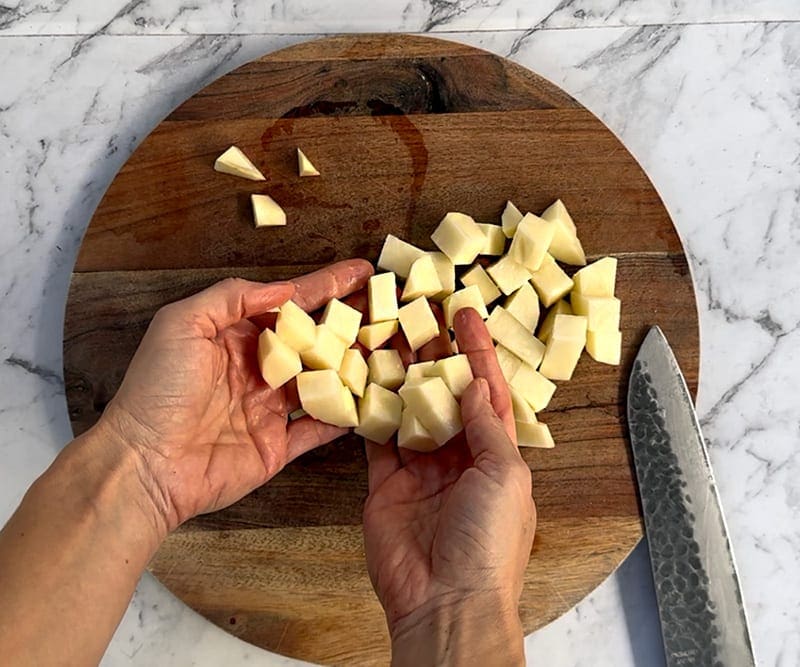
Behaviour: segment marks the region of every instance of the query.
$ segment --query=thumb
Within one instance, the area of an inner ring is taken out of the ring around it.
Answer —
[[[509,455],[520,456],[516,446],[508,434],[505,426],[492,405],[489,386],[486,380],[482,378],[476,378],[468,387],[463,396],[461,402],[462,416],[467,444],[474,459],[484,452],[491,452],[505,456]]]

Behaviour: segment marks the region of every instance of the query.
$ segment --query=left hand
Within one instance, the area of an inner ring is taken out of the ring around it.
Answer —
[[[193,516],[227,507],[276,475],[286,464],[306,452],[335,439],[347,431],[305,417],[287,424],[287,415],[299,407],[296,394],[287,387],[273,391],[262,379],[257,362],[257,342],[261,329],[250,319],[261,318],[270,310],[292,299],[309,313],[323,306],[333,298],[342,298],[364,287],[373,269],[367,261],[351,259],[289,282],[264,284],[235,279],[227,279],[190,298],[166,306],[157,312],[129,367],[119,391],[106,409],[99,426],[121,447],[135,450],[143,483],[168,532]]]

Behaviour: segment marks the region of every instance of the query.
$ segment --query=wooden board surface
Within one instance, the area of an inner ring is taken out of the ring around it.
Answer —
[[[180,106],[148,137],[116,177],[89,226],[75,267],[65,317],[64,352],[68,405],[76,434],[93,425],[116,389],[151,316],[161,306],[231,275],[263,280],[284,279],[332,261],[357,256],[375,260],[387,232],[430,248],[429,234],[447,210],[462,210],[482,221],[497,221],[507,198],[526,210],[539,211],[560,196],[572,212],[588,255],[619,257],[618,294],[623,302],[624,364],[616,369],[583,358],[571,383],[562,383],[544,417],[559,445],[553,451],[523,450],[532,471],[540,520],[522,602],[524,628],[530,632],[570,609],[616,568],[641,536],[641,523],[625,427],[624,402],[630,363],[649,325],[659,323],[669,338],[694,392],[698,369],[698,325],[693,289],[682,247],[659,197],[640,167],[613,134],[569,96],[531,72],[491,54],[449,42],[404,36],[351,36],[303,44],[262,58],[225,76]],[[229,509],[191,521],[168,539],[151,564],[151,571],[182,600],[221,627],[261,647],[323,664],[387,665],[388,636],[364,566],[360,516],[367,490],[365,458],[358,437],[348,437],[302,457],[265,486]],[[232,143],[242,147],[267,176],[267,183],[253,183],[213,173],[213,159]],[[267,192],[286,208],[290,223],[285,229],[253,229],[248,195]],[[320,179],[297,179],[295,149],[300,145],[324,174]]]

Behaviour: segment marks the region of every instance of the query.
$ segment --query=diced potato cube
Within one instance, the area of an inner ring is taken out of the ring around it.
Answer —
[[[586,350],[594,360],[601,363],[612,365],[620,365],[621,355],[622,335],[620,331],[614,330],[602,330],[598,331],[589,331],[587,334]]]
[[[509,384],[512,388],[516,389],[519,393],[537,413],[545,409],[549,403],[556,389],[556,385],[538,372],[531,366],[527,364],[523,364],[517,371]]]
[[[613,257],[605,257],[578,271],[574,277],[574,290],[585,296],[610,297],[614,296],[618,260]]]
[[[442,285],[442,290],[437,294],[432,297],[432,300],[440,302],[455,291],[456,279],[454,265],[447,256],[440,252],[429,252],[428,254],[432,259],[437,272],[438,278]]]
[[[266,195],[253,194],[251,197],[251,202],[254,214],[255,226],[258,228],[276,226],[285,226],[287,223],[286,215],[283,209],[270,197]]]
[[[330,369],[337,372],[340,368],[348,344],[325,324],[316,325],[316,336],[314,345],[310,348],[301,352],[301,358],[304,365],[310,369],[319,370]]]
[[[360,343],[370,350],[375,350],[381,347],[393,337],[398,332],[399,320],[380,322],[364,326],[359,330],[358,341]]]
[[[373,323],[396,320],[398,316],[398,308],[396,274],[389,272],[371,276],[368,282],[369,321]]]
[[[539,319],[540,313],[539,299],[531,283],[527,282],[505,300],[504,308],[530,331],[533,332]]]
[[[300,148],[297,148],[298,166],[299,177],[313,177],[320,176],[320,172],[317,170],[309,159]]]
[[[553,328],[547,344],[545,354],[539,369],[539,373],[552,380],[570,380],[576,367],[587,340],[587,320],[584,316],[566,315],[556,315]]]
[[[297,377],[297,385],[298,393],[302,407],[314,419],[343,428],[357,427],[359,421],[355,401],[351,393],[342,383],[336,371],[331,370],[301,372]]]
[[[539,366],[545,352],[545,345],[535,338],[533,334],[504,309],[498,306],[493,311],[486,323],[487,328],[493,339],[535,369]]]
[[[510,382],[516,372],[524,362],[518,357],[501,344],[497,344],[495,347],[496,354],[501,371],[507,382]]]
[[[550,254],[546,253],[539,270],[532,273],[531,281],[535,288],[543,305],[547,308],[568,294],[573,289],[573,281],[561,268]]]
[[[532,423],[523,423],[517,422],[517,438],[519,447],[550,449],[556,447],[548,426],[542,422]]]
[[[214,169],[218,172],[236,176],[254,181],[262,181],[266,180],[263,175],[246,155],[237,146],[232,146],[217,158],[214,165]]]
[[[284,342],[271,329],[265,329],[259,337],[258,350],[258,356],[259,364],[263,378],[271,388],[277,389],[296,376],[303,370],[299,354]]]
[[[502,227],[504,234],[507,238],[513,238],[519,224],[522,220],[524,216],[516,206],[509,200],[502,215]]]
[[[377,384],[368,384],[363,398],[359,402],[359,424],[355,429],[355,433],[377,444],[385,444],[397,431],[401,424],[403,401],[397,394]]]
[[[462,213],[450,212],[445,216],[431,236],[432,242],[456,265],[467,265],[473,262],[486,244],[486,237],[472,218]]]
[[[527,401],[516,388],[509,387],[512,403],[512,409],[514,416],[515,422],[524,424],[537,423],[536,413]]]
[[[571,265],[582,266],[586,264],[585,254],[576,232],[576,227],[562,200],[558,200],[541,215],[542,219],[555,223],[556,229],[548,251],[556,259]]]
[[[356,341],[359,331],[362,317],[362,313],[355,309],[334,298],[327,304],[322,317],[321,322],[337,335],[344,340],[348,347]]]
[[[398,433],[398,446],[408,449],[421,452],[431,452],[438,448],[438,446],[430,434],[416,417],[412,411],[405,407],[402,414],[401,423]]]
[[[370,383],[378,384],[388,389],[393,390],[398,388],[403,384],[405,377],[405,369],[398,351],[393,349],[388,349],[384,350],[374,350],[367,360],[368,368],[368,379]]]
[[[407,409],[410,409],[439,446],[445,444],[463,429],[460,406],[448,389],[442,378],[438,377],[433,377],[411,385],[405,385],[400,390],[400,394],[404,401]]]
[[[509,249],[509,256],[516,262],[531,272],[538,271],[552,241],[556,229],[556,225],[530,213],[528,213],[519,224]]]
[[[486,243],[479,255],[498,256],[503,254],[505,250],[506,237],[501,226],[492,224],[486,224],[478,223],[478,226],[486,237]]]
[[[563,300],[561,300],[551,307],[541,325],[537,336],[542,342],[547,343],[551,333],[556,316],[560,314],[572,315],[573,313],[572,309],[569,303]]]
[[[437,376],[442,378],[450,391],[456,399],[460,399],[466,389],[474,379],[468,357],[462,354],[441,359],[435,362],[434,366],[425,373],[431,377]]]
[[[425,297],[421,297],[399,309],[399,315],[400,325],[412,350],[415,351],[435,338],[439,332],[439,325]]]
[[[466,287],[473,286],[477,286],[481,293],[482,299],[487,306],[502,296],[500,291],[481,265],[476,264],[461,276],[461,283]]]
[[[517,290],[529,281],[530,277],[530,272],[523,266],[517,262],[509,255],[505,255],[495,263],[487,268],[487,272],[502,293],[508,296]]]
[[[588,317],[588,331],[595,331],[608,330],[615,331],[620,329],[620,321],[621,301],[615,297],[588,297],[573,291],[571,295],[571,304],[574,314]]]
[[[455,292],[444,300],[443,305],[444,314],[446,323],[449,328],[453,328],[453,321],[455,316],[458,311],[464,308],[472,308],[476,310],[483,319],[489,318],[489,314],[487,310],[480,289],[474,285]]]
[[[385,271],[392,272],[405,279],[408,276],[411,266],[416,259],[425,254],[424,251],[400,239],[393,235],[389,234],[386,238],[377,264],[379,268]]]
[[[410,364],[406,370],[405,380],[405,384],[412,384],[432,376],[430,375],[436,361],[427,361]]]
[[[303,352],[314,345],[316,338],[316,324],[313,318],[292,301],[288,301],[280,307],[276,323],[276,333],[281,340],[297,352]]]
[[[421,297],[432,297],[442,292],[443,286],[439,278],[433,258],[429,255],[423,255],[413,263],[406,281],[401,298],[402,302],[407,302],[412,301]]]
[[[347,349],[344,355],[342,363],[338,373],[342,381],[353,394],[359,397],[363,396],[367,381],[368,373],[368,367],[367,363],[359,350],[353,349]]]

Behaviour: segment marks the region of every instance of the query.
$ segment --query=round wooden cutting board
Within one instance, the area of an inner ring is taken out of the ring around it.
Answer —
[[[630,362],[649,325],[662,326],[694,390],[698,369],[698,327],[694,292],[682,247],[658,194],[628,151],[600,121],[554,85],[502,58],[457,43],[405,36],[345,36],[299,45],[259,59],[219,79],[180,106],[147,138],[116,177],[89,226],[74,271],[65,318],[64,350],[67,399],[76,435],[94,424],[116,389],[151,316],[159,307],[232,275],[268,281],[287,278],[342,258],[363,257],[375,261],[388,232],[430,249],[430,233],[446,211],[463,211],[484,222],[498,221],[507,198],[524,210],[539,212],[560,196],[570,209],[590,259],[610,254],[619,258],[618,294],[623,304],[623,365],[609,368],[583,357],[572,382],[562,384],[544,415],[558,444],[554,451],[522,450],[533,472],[539,524],[520,609],[526,631],[532,631],[574,606],[618,566],[641,536],[641,521],[626,434],[624,406]],[[388,641],[383,616],[365,571],[360,517],[367,490],[365,457],[358,437],[351,436],[302,457],[265,486],[229,509],[191,521],[168,539],[151,564],[151,571],[183,601],[216,624],[258,646],[321,664],[387,665]],[[213,172],[214,159],[233,143],[243,149],[267,176],[267,183],[254,183]],[[248,196],[269,193],[287,210],[286,228],[253,229]],[[295,148],[301,147],[323,173],[320,179],[297,178]]]

